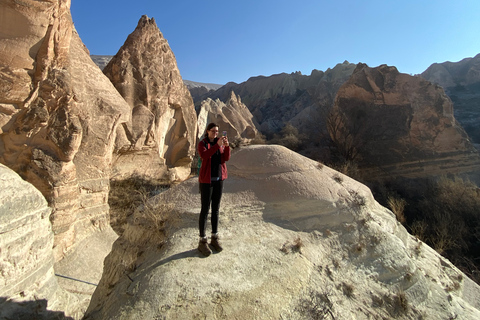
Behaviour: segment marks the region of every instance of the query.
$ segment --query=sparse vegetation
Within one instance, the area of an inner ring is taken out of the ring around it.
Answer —
[[[134,210],[140,206],[145,206],[147,199],[167,189],[169,186],[159,181],[154,181],[143,176],[139,175],[134,175],[126,179],[112,180],[110,184],[109,202],[110,208],[110,223],[114,231],[120,236],[123,232],[128,218],[133,214]],[[152,218],[156,220],[155,215]]]
[[[389,197],[388,195],[387,202],[389,207],[395,215],[398,221],[403,224],[407,221],[404,214],[404,210],[406,205],[406,201],[398,196],[394,195],[390,195]]]
[[[304,317],[304,319],[312,319],[316,320],[331,319],[336,319],[334,315],[334,305],[330,297],[330,293],[327,292],[321,293],[313,291],[310,291],[308,298],[303,299],[300,303],[297,309]]]
[[[304,245],[302,239],[299,237],[298,237],[292,242],[294,243],[291,243],[288,241],[283,244],[280,250],[281,251],[286,254],[290,253],[291,252],[297,252],[302,253],[302,251],[301,250]]]

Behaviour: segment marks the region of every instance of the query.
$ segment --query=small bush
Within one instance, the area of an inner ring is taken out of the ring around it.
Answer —
[[[403,224],[406,222],[406,217],[405,219],[404,211],[406,204],[406,200],[403,199],[397,196],[391,195],[387,198],[388,207],[389,206],[392,211],[395,215],[398,221]]]
[[[119,235],[123,233],[127,220],[134,212],[136,208],[145,204],[147,199],[166,190],[169,186],[159,181],[155,181],[144,176],[138,175],[132,175],[130,178],[113,180],[110,183],[110,189],[108,202],[110,207],[110,223],[114,231]]]

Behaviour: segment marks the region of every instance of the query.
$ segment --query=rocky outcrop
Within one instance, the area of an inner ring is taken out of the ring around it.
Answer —
[[[53,314],[62,315],[64,310],[71,315],[78,302],[72,297],[67,297],[67,293],[60,288],[54,273],[54,259],[52,250],[54,237],[49,219],[52,209],[47,206],[47,202],[41,193],[29,183],[21,179],[15,172],[0,164],[0,180],[1,184],[0,195],[0,310],[0,319],[21,319],[20,314],[25,319],[46,319]]]
[[[480,53],[473,58],[467,58],[457,62],[448,62],[432,64],[426,71],[420,75],[424,78],[440,85],[445,89],[446,94],[450,97],[454,104],[455,117],[460,123],[473,141],[480,146],[480,107]]]
[[[53,251],[56,272],[68,277],[90,282],[86,290],[74,284],[80,282],[64,279],[57,281],[61,286],[69,280],[68,289],[76,294],[75,301],[77,310],[84,308],[103,269],[103,261],[116,237],[109,225],[108,193],[113,150],[117,127],[130,119],[130,108],[111,83],[91,60],[88,52],[74,29],[69,7],[70,1],[26,1],[1,1],[0,6],[1,18],[0,57],[0,162],[11,168],[40,191],[46,199],[52,211],[50,218],[54,237],[49,249]],[[45,265],[40,268],[48,270],[49,266]],[[75,277],[80,274],[89,276]]]
[[[130,106],[132,121],[123,124],[118,130],[115,145],[116,157],[114,167],[114,174],[118,176],[126,176],[135,172],[156,178],[168,176],[170,180],[185,180],[190,173],[190,166],[195,149],[196,135],[196,115],[192,99],[188,90],[184,84],[177,66],[175,57],[168,44],[153,19],[142,16],[134,32],[130,34],[124,44],[104,69],[104,73],[111,81]]]
[[[480,289],[446,259],[408,233],[395,219],[393,213],[378,204],[367,187],[329,168],[280,146],[263,146],[257,145],[239,149],[229,161],[229,179],[225,180],[221,209],[220,227],[224,248],[222,252],[202,259],[196,249],[200,203],[197,180],[193,177],[152,199],[152,205],[171,203],[176,210],[167,220],[165,215],[157,215],[154,221],[161,221],[168,240],[158,243],[157,231],[146,219],[145,210],[138,210],[124,234],[115,244],[112,252],[105,262],[105,271],[87,312],[86,319],[126,319],[143,318],[188,319],[192,318],[219,319],[305,319],[309,318],[356,319],[412,319],[416,318],[441,319],[454,318],[471,320],[480,318],[478,300]]]
[[[310,133],[319,127],[319,118],[318,114],[322,112],[324,108],[331,108],[337,89],[351,76],[356,64],[345,62],[325,71],[313,70],[310,76],[303,75],[299,72],[289,74],[283,73],[267,77],[263,76],[253,77],[240,84],[228,83],[214,92],[210,92],[196,100],[196,106],[200,105],[201,101],[207,98],[214,100],[218,98],[222,101],[229,99],[232,90],[240,96],[243,102],[250,110],[258,124],[258,128],[263,134],[270,135],[279,131],[284,127],[286,123],[291,123],[300,129],[300,133]]]
[[[452,103],[442,88],[421,78],[399,73],[396,68],[383,65],[376,68],[370,68],[364,64],[359,64],[350,78],[338,91],[334,108],[335,113],[331,115],[329,128],[332,139],[346,158],[355,159],[361,166],[379,169],[378,175],[386,174],[413,177],[420,177],[450,173],[473,172],[480,168],[479,156],[462,127],[455,121]]]
[[[87,51],[74,29],[68,1],[51,1],[47,2],[29,1],[18,2],[8,1],[1,3],[2,10],[0,47],[7,48],[0,57],[2,90],[0,94],[1,117],[0,144],[0,162],[11,168],[41,191],[52,208],[51,220],[55,236],[54,245],[54,254],[57,261],[63,258],[67,251],[84,238],[98,231],[109,229],[108,205],[107,201],[109,188],[110,169],[116,129],[119,124],[129,119],[129,107],[108,80],[91,60]]]
[[[213,122],[219,125],[220,131],[226,131],[230,141],[233,142],[247,142],[257,137],[259,133],[253,120],[253,116],[245,105],[237,95],[232,90],[230,98],[224,103],[218,99],[214,101],[209,98],[203,101],[198,116],[198,139],[200,140],[204,135],[206,128],[209,123]]]

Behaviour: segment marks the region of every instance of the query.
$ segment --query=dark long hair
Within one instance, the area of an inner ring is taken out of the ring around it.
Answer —
[[[218,125],[212,122],[213,123],[209,123],[207,126],[204,137],[207,138],[208,138],[208,131],[215,127],[219,127]]]

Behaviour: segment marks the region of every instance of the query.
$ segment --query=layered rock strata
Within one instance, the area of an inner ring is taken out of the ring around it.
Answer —
[[[336,146],[346,158],[353,159],[365,168],[375,168],[377,176],[394,175],[409,177],[422,177],[428,175],[439,175],[449,173],[474,172],[480,168],[480,158],[464,130],[454,118],[452,102],[441,87],[421,78],[399,73],[396,68],[383,65],[372,69],[364,64],[359,64],[350,78],[338,91],[333,112],[328,120],[330,135]]]
[[[29,183],[24,181],[15,172],[0,163],[0,181],[1,185],[0,198],[0,319],[18,319],[22,315],[31,319],[54,314],[60,315],[65,311],[70,314],[76,306],[76,300],[71,296],[67,298],[67,293],[60,288],[54,273],[54,260],[52,248],[54,237],[49,219],[52,209],[47,206],[47,202],[41,193]]]
[[[345,61],[344,63],[338,64],[333,68],[325,71],[313,70],[310,75],[303,75],[299,72],[289,74],[285,73],[268,76],[262,76],[252,77],[242,83],[228,83],[217,90],[198,97],[195,103],[198,107],[202,101],[208,98],[226,101],[230,98],[231,90],[240,96],[243,102],[249,109],[253,115],[261,133],[269,136],[280,131],[287,123],[291,123],[298,128],[301,133],[307,133],[311,137],[313,132],[318,132],[318,128],[323,128],[322,123],[324,109],[331,109],[337,89],[350,77],[356,65]]]
[[[0,88],[0,162],[11,168],[41,191],[52,208],[51,220],[55,236],[54,243],[54,259],[59,261],[74,244],[96,231],[109,228],[108,207],[107,201],[109,188],[110,169],[117,126],[129,119],[130,109],[112,85],[91,60],[88,52],[74,29],[70,11],[70,1],[4,1],[0,4],[2,11],[0,26],[2,30],[0,64]]]
[[[224,250],[205,259],[197,250],[200,203],[197,179],[192,178],[157,196],[150,204],[159,204],[155,220],[145,214],[145,210],[138,210],[105,262],[105,271],[87,312],[86,319],[133,319],[140,318],[191,319],[305,319],[309,318],[356,319],[441,319],[454,318],[472,320],[480,318],[479,302],[480,288],[448,261],[406,231],[396,220],[394,214],[377,203],[367,187],[342,174],[280,146],[255,146],[240,148],[229,161],[229,178],[225,181],[221,207],[220,228]],[[167,241],[158,241],[159,229],[151,225],[159,221]],[[159,210],[166,203],[171,204],[176,210]]]
[[[209,98],[203,101],[198,116],[198,138],[199,140],[203,138],[206,128],[209,123],[213,122],[219,125],[220,131],[226,131],[230,141],[233,142],[247,142],[255,138],[259,134],[253,119],[253,117],[246,105],[242,103],[241,98],[232,91],[230,97],[226,103],[223,102],[218,99],[215,101]]]
[[[118,176],[130,175],[133,171],[155,178],[167,177],[171,180],[185,180],[190,173],[190,166],[195,149],[196,135],[196,115],[191,95],[183,82],[177,66],[175,57],[168,44],[153,19],[143,16],[139,21],[138,26],[128,37],[124,44],[104,69],[104,73],[111,81],[130,106],[131,120],[118,128],[115,144],[116,157],[114,167],[114,174]]]

